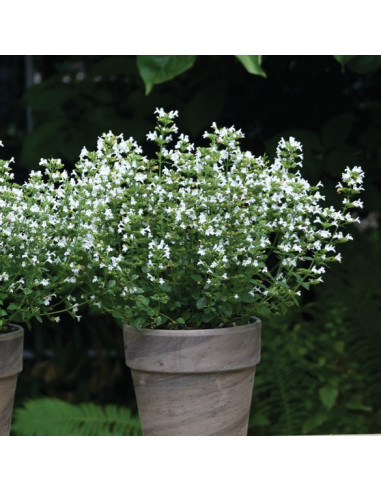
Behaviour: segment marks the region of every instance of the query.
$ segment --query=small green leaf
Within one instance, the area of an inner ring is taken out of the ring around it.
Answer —
[[[319,391],[319,396],[325,408],[330,409],[333,407],[336,401],[338,394],[338,389],[330,386],[323,386]]]
[[[206,298],[205,297],[201,297],[197,302],[196,305],[198,309],[202,309],[206,306],[207,302]]]
[[[202,279],[201,275],[197,274],[192,274],[191,276],[192,280],[194,280],[196,282],[202,282],[203,278]]]
[[[320,414],[320,413],[316,415],[315,415],[309,419],[303,424],[302,431],[303,434],[307,434],[313,430],[314,429],[318,427],[322,424],[327,420],[327,416],[324,414]]]
[[[254,296],[248,293],[244,293],[239,295],[239,301],[247,303],[251,303],[255,302]]]
[[[177,318],[176,321],[178,324],[185,324],[185,320],[184,319],[180,317],[181,318]]]
[[[195,55],[137,55],[137,66],[146,88],[146,96],[150,93],[154,84],[158,84],[169,80],[191,68],[195,61],[196,57]]]
[[[266,78],[267,76],[261,66],[262,60],[262,55],[235,55],[237,59],[241,62],[248,72],[252,74],[261,76]]]
[[[116,319],[122,321],[124,321],[124,319],[122,315],[118,311],[114,310],[112,312],[112,316]]]

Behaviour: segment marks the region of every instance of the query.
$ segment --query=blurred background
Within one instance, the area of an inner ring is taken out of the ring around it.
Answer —
[[[249,430],[249,435],[280,435],[381,433],[381,250],[380,246],[381,180],[381,56],[262,56],[257,55],[175,56],[15,56],[0,56],[0,139],[5,145],[0,150],[0,159],[15,157],[15,178],[21,182],[42,158],[59,157],[71,169],[83,147],[94,149],[100,133],[111,131],[133,137],[142,143],[154,124],[153,110],[157,107],[179,110],[178,127],[198,144],[202,144],[202,134],[213,123],[241,128],[246,137],[241,146],[257,155],[266,153],[273,158],[279,137],[293,136],[302,143],[305,156],[303,174],[313,185],[322,180],[327,204],[339,206],[340,200],[334,188],[346,166],[361,165],[366,174],[360,223],[348,230],[355,239],[339,248],[344,261],[327,272],[324,284],[303,293],[300,308],[291,310],[286,317],[263,320],[262,360],[257,369]],[[64,317],[59,325],[36,324],[31,332],[26,333],[24,369],[19,376],[12,433],[21,435],[140,434],[130,373],[124,364],[122,332],[111,318],[85,313],[80,323]]]

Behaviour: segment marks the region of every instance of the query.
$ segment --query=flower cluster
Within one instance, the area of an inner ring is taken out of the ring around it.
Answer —
[[[321,182],[312,187],[300,174],[303,159],[301,145],[292,138],[279,142],[274,163],[241,150],[239,142],[245,135],[234,127],[219,128],[213,123],[211,131],[203,134],[208,144],[196,148],[187,135],[179,134],[175,122],[178,112],[156,109],[157,123],[146,139],[158,145],[155,158],[145,156],[140,145],[131,138],[124,140],[123,135],[103,134],[94,153],[84,148],[71,178],[70,204],[72,232],[82,246],[82,258],[78,261],[83,267],[79,303],[85,302],[109,312],[135,327],[204,328],[246,323],[254,316],[280,312],[298,301],[302,289],[321,282],[327,264],[342,260],[336,249],[337,244],[353,239],[350,234],[343,234],[342,227],[355,221],[349,210],[363,205],[360,200],[353,201],[353,196],[362,190],[363,173],[360,167],[345,170],[336,190],[343,195],[343,209],[339,210],[322,205]]]
[[[361,191],[364,174],[360,167],[345,170],[336,190],[343,196],[343,210],[322,206],[321,183],[313,187],[301,176],[302,148],[293,138],[279,142],[274,163],[241,150],[239,142],[245,135],[233,127],[219,129],[214,122],[210,132],[204,132],[205,146],[196,148],[187,135],[179,134],[175,121],[178,112],[156,109],[157,124],[146,138],[158,147],[154,158],[145,156],[141,147],[134,139],[108,133],[99,138],[96,151],[82,150],[79,161],[71,174],[64,170],[60,159],[41,160],[42,171],[32,171],[27,181],[21,185],[14,183],[10,160],[0,162],[0,332],[11,322],[28,322],[34,317],[40,321],[43,315],[58,322],[60,312],[68,311],[79,320],[78,309],[85,304],[110,313],[117,319],[136,327],[205,328],[247,323],[255,316],[279,312],[298,302],[302,289],[321,282],[327,265],[342,259],[335,246],[352,238],[350,234],[343,234],[342,227],[359,220],[352,217],[350,209],[363,206],[361,201],[352,198]]]
[[[78,319],[79,304],[73,294],[77,288],[82,267],[76,259],[82,259],[81,228],[77,229],[74,235],[71,220],[71,183],[67,172],[62,170],[63,166],[59,160],[40,161],[43,171],[32,171],[28,180],[21,185],[14,182],[14,176],[11,170],[12,159],[8,161],[0,161],[0,332],[7,330],[12,323],[26,323],[29,327],[32,317],[41,322],[43,315],[55,322],[59,321],[61,312],[68,311]]]

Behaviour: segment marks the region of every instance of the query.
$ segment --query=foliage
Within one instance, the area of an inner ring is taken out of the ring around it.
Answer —
[[[299,289],[321,282],[325,265],[342,257],[335,253],[335,245],[352,238],[341,233],[341,227],[355,221],[347,210],[363,206],[360,200],[352,201],[351,196],[360,192],[363,174],[359,167],[347,168],[337,189],[344,196],[342,213],[331,207],[322,208],[318,202],[324,198],[317,189],[323,184],[312,187],[294,168],[302,165],[301,146],[292,137],[288,142],[280,141],[274,163],[270,164],[247,151],[242,153],[238,141],[244,135],[233,127],[220,129],[213,123],[213,132],[204,134],[210,145],[194,148],[187,135],[181,134],[176,143],[169,145],[178,129],[174,122],[175,112],[166,113],[161,109],[157,111],[157,126],[146,137],[159,147],[154,160],[142,155],[142,149],[132,138],[125,140],[110,133],[99,139],[97,152],[83,151],[74,175],[78,183],[72,190],[81,223],[88,220],[92,238],[88,243],[89,259],[84,271],[90,273],[83,293],[91,304],[99,304],[120,320],[126,321],[136,328],[162,326],[173,328],[226,326],[232,323],[245,324],[255,315],[264,315],[281,311],[293,304],[301,293]]]
[[[378,70],[381,66],[381,56],[377,55],[365,55],[367,56],[359,55],[334,55],[335,59],[344,67],[348,68],[353,71],[361,74],[365,74],[372,73]]]
[[[380,232],[357,234],[356,245],[350,245],[347,261],[333,272],[327,274],[325,288],[318,291],[316,301],[305,304],[298,312],[293,312],[284,318],[267,320],[262,333],[262,362],[257,368],[250,425],[250,434],[292,435],[305,434],[379,433],[381,428],[381,377],[379,369],[381,360],[381,312],[378,300],[381,295],[379,254],[380,250],[379,242]]]
[[[145,84],[147,95],[152,89],[154,84],[162,83],[173,78],[179,74],[189,69],[194,63],[196,56],[178,55],[137,55],[137,65],[141,76]]]
[[[26,401],[23,406],[15,409],[12,426],[12,433],[25,436],[134,436],[141,435],[141,429],[138,417],[132,415],[129,409],[112,405],[99,406],[92,403],[83,403],[79,405],[74,405],[55,398],[42,398]]]
[[[261,66],[262,62],[262,56],[260,55],[235,55],[238,59],[243,65],[249,73],[266,77],[266,73],[264,71]]]
[[[13,166],[16,177],[26,168],[33,168],[41,156],[61,156],[68,165],[74,165],[83,145],[92,148],[97,136],[109,130],[116,134],[134,135],[140,142],[150,129],[152,109],[158,106],[179,108],[181,128],[197,142],[211,121],[228,126],[234,123],[247,134],[241,145],[259,155],[266,151],[272,161],[280,138],[294,137],[303,143],[304,163],[303,174],[311,183],[324,182],[327,202],[339,205],[341,196],[336,193],[334,186],[347,163],[360,163],[366,174],[363,218],[377,228],[377,211],[381,210],[380,177],[381,153],[379,130],[381,124],[380,87],[381,70],[361,74],[351,66],[341,66],[333,56],[264,56],[261,62],[268,78],[251,76],[234,56],[198,56],[190,69],[170,80],[159,84],[147,96],[134,56],[33,56],[36,81],[23,97],[23,107],[18,103],[24,87],[24,56],[0,57],[2,76],[0,82],[2,96],[1,133],[6,148],[0,150],[2,156],[16,155],[19,167]],[[347,409],[341,388],[326,421],[310,429],[309,433],[380,432],[380,309],[379,234],[371,241],[365,240],[366,231],[342,250],[345,261],[326,274],[325,283],[317,289],[302,292],[302,304],[313,302],[311,309],[293,310],[286,319],[264,321],[262,361],[257,369],[253,406],[253,418],[269,419],[267,425],[255,425],[250,432],[260,434],[287,434],[289,426],[278,423],[285,404],[276,396],[266,412],[257,411],[260,405],[278,391],[273,368],[273,357],[282,358],[280,374],[291,371],[290,381],[297,381],[291,393],[289,407],[295,415],[297,402],[302,416],[292,420],[291,432],[300,434],[306,421],[325,410],[319,397],[320,388],[332,386],[332,379],[339,371],[345,379],[345,393],[360,395],[362,403],[372,411]],[[59,324],[34,324],[34,331],[25,333],[26,352],[37,356],[23,362],[25,369],[19,377],[17,398],[46,394],[77,401],[98,400],[117,403],[128,394],[133,405],[133,390],[122,360],[101,352],[106,345],[110,351],[120,350],[119,330],[111,322],[109,327],[97,316],[90,318],[83,317],[77,324],[65,316]],[[330,354],[323,366],[311,366],[314,351]],[[30,108],[33,118],[33,130],[25,133],[24,108]],[[262,382],[268,384],[269,391],[257,399]],[[290,347],[290,333],[296,325],[300,326]],[[312,330],[312,337],[306,353],[304,339]],[[344,342],[343,352],[339,355],[333,347]],[[97,357],[86,358],[87,351],[96,349]],[[350,306],[345,315],[333,314],[343,310],[344,305]],[[5,77],[12,91],[6,90]],[[347,359],[352,368],[347,374]],[[313,391],[308,392],[308,384],[313,384]],[[18,70],[8,69],[11,62]],[[369,56],[361,56],[364,64]],[[336,329],[344,323],[344,331]]]
[[[74,317],[79,307],[71,293],[76,287],[75,277],[80,269],[76,262],[82,246],[71,239],[73,227],[65,211],[70,204],[70,197],[64,194],[62,186],[58,186],[62,164],[59,160],[41,161],[41,165],[45,168],[45,178],[41,171],[32,171],[27,181],[20,185],[13,181],[14,175],[11,171],[12,158],[9,162],[0,160],[0,221],[1,225],[0,238],[0,332],[7,329],[7,324],[20,322],[30,324],[32,317],[42,322],[42,315],[53,321],[59,321],[59,314],[68,310]],[[65,294],[66,306],[62,307],[60,293]]]

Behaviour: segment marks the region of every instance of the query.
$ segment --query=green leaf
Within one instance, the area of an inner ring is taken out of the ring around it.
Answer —
[[[195,55],[137,55],[137,66],[140,74],[144,82],[146,90],[146,96],[150,93],[154,84],[158,84],[172,79],[182,73],[191,68],[195,61],[196,57]]]
[[[267,316],[272,313],[271,312],[271,311],[267,306],[263,305],[258,305],[255,311],[255,314],[259,316]]]
[[[354,55],[333,55],[333,56],[337,62],[341,64],[342,68],[343,67],[347,64],[350,59],[354,58]]]
[[[197,302],[196,305],[198,309],[202,309],[206,306],[207,302],[207,299],[205,297],[201,297]]]
[[[251,303],[255,302],[255,300],[253,296],[251,294],[247,293],[244,293],[239,295],[239,301],[247,303]]]
[[[325,408],[330,409],[333,407],[336,401],[338,394],[338,389],[330,386],[323,386],[319,391],[319,396]]]
[[[203,277],[202,279],[201,275],[197,274],[192,274],[191,276],[192,280],[194,280],[196,282],[201,282],[203,281]]]
[[[177,323],[181,324],[185,324],[185,320],[184,319],[180,317],[181,318],[178,318],[176,319]]]
[[[112,311],[112,316],[117,320],[124,321],[124,318],[122,314],[115,310]]]
[[[267,76],[261,66],[262,60],[262,55],[235,55],[237,59],[241,62],[248,72],[252,74],[261,76],[266,78]]]
[[[342,66],[348,68],[352,71],[361,74],[375,73],[381,66],[381,56],[377,55],[334,55],[334,57]]]
[[[318,427],[322,424],[327,420],[327,416],[324,414],[319,414],[315,415],[309,419],[303,424],[302,431],[303,434],[307,434],[313,430],[314,429]]]

